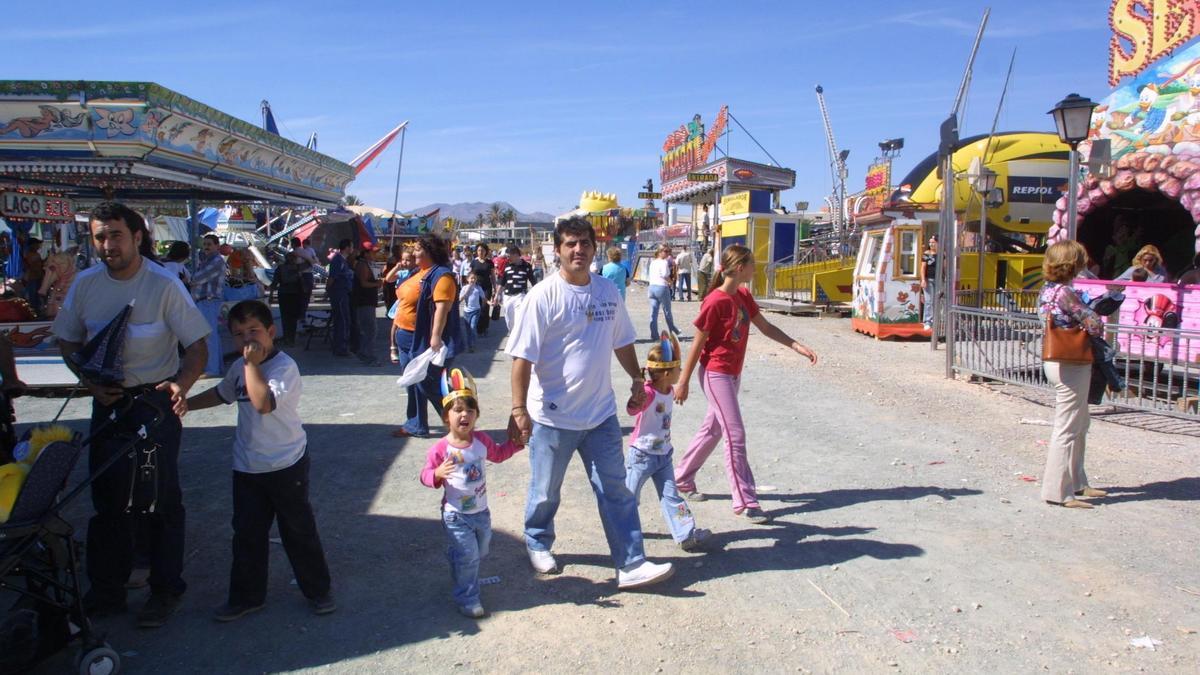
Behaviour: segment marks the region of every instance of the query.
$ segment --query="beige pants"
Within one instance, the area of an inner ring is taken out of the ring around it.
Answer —
[[[1056,394],[1055,412],[1042,488],[1042,498],[1047,501],[1062,503],[1074,498],[1074,493],[1088,486],[1084,465],[1086,438],[1089,425],[1089,417],[1087,397],[1092,366],[1048,362],[1044,362],[1044,371]]]

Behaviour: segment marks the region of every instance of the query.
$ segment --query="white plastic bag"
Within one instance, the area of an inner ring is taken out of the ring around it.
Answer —
[[[441,366],[445,363],[446,349],[444,344],[437,352],[427,349],[412,360],[405,368],[401,377],[397,379],[396,384],[401,387],[406,387],[415,385],[424,380],[430,366]]]

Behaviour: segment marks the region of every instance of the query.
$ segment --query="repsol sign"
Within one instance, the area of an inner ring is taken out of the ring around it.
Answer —
[[[1066,186],[1064,177],[1044,177],[1010,176],[1008,182],[1008,202],[1052,204],[1063,194]]]

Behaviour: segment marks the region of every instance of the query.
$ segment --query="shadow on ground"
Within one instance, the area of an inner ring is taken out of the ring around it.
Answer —
[[[1200,477],[1187,477],[1168,481],[1163,481],[1128,487],[1105,487],[1109,495],[1098,502],[1104,504],[1113,504],[1125,502],[1150,501],[1155,500],[1178,501],[1200,501]]]
[[[410,457],[399,470],[392,467],[402,453],[426,453],[430,440],[392,440],[388,425],[357,423],[353,425],[306,424],[312,461],[311,478],[312,500],[331,569],[338,612],[324,617],[313,616],[296,586],[282,546],[272,544],[270,585],[265,609],[231,624],[217,624],[211,614],[226,598],[230,558],[230,449],[234,426],[185,428],[181,467],[188,519],[184,577],[190,586],[180,610],[165,627],[152,631],[136,630],[131,614],[108,618],[98,622],[113,647],[125,656],[126,672],[270,672],[342,663],[410,644],[485,630],[487,623],[467,619],[454,612],[439,506],[440,492],[420,485]],[[604,605],[616,591],[615,585],[566,576],[542,584],[529,572],[522,539],[495,531],[490,555],[483,565],[481,576],[501,576],[501,583],[484,587],[483,602],[491,612],[519,611],[531,607],[559,603]],[[86,494],[67,513],[81,531],[91,510]],[[74,649],[42,665],[41,672],[59,672],[70,667]],[[129,592],[131,611],[140,607],[147,595],[144,589]],[[83,461],[71,483],[83,478]]]

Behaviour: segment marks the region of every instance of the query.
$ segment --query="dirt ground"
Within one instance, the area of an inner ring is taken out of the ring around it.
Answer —
[[[676,563],[675,578],[645,593],[618,593],[593,498],[582,470],[570,470],[557,520],[560,576],[535,578],[524,554],[521,531],[529,469],[523,454],[488,470],[495,539],[481,574],[500,578],[482,592],[490,617],[474,622],[455,613],[438,511],[439,494],[417,482],[430,441],[391,439],[405,402],[393,367],[366,369],[319,351],[294,350],[306,378],[302,412],[309,432],[313,497],[332,570],[339,612],[313,617],[294,584],[281,546],[274,547],[267,609],[226,626],[210,618],[226,593],[230,553],[230,452],[235,412],[227,407],[187,415],[181,463],[188,516],[186,581],[191,585],[180,612],[162,630],[138,631],[126,615],[101,622],[130,673],[294,671],[683,672],[1200,672],[1200,440],[1093,421],[1086,462],[1092,483],[1111,492],[1092,512],[1052,508],[1039,501],[1039,481],[1049,429],[1051,409],[974,384],[944,379],[944,354],[925,343],[878,342],[851,332],[848,320],[770,316],[772,321],[816,349],[822,361],[814,368],[759,335],[750,341],[742,398],[752,462],[764,506],[777,517],[771,526],[753,526],[734,519],[719,453],[699,474],[699,488],[715,498],[693,506],[700,524],[716,535],[707,553],[686,554],[673,545],[648,485],[640,508],[649,557]],[[509,404],[508,359],[499,352],[501,325],[462,361],[481,386],[482,427],[502,435]],[[675,444],[685,447],[705,411],[696,386],[692,398],[674,417]],[[22,399],[17,407],[20,422],[48,421],[62,401]],[[640,335],[649,336],[644,290],[634,287],[629,304]],[[88,403],[70,402],[63,418],[85,426]],[[675,303],[679,326],[689,325],[699,303]],[[71,509],[77,524],[86,522],[87,499]],[[1143,636],[1162,642],[1152,650],[1130,644]],[[65,658],[47,664],[44,673],[69,665]],[[139,606],[145,591],[132,591],[131,606]],[[623,393],[627,378],[614,376]]]

